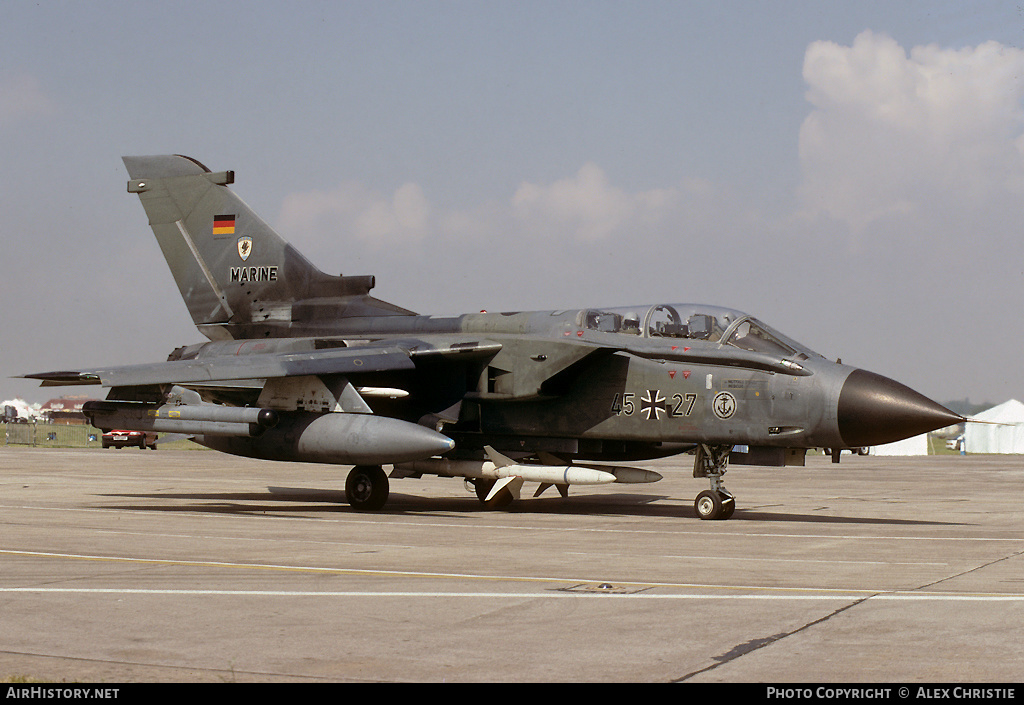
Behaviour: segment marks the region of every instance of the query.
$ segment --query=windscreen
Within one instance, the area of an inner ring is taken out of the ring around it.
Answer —
[[[744,350],[778,355],[786,358],[796,353],[795,349],[783,341],[754,319],[748,318],[739,322],[732,331],[725,343]]]

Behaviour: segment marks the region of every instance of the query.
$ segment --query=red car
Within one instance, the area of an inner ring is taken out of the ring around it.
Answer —
[[[138,431],[120,430],[113,430],[103,433],[101,442],[104,449],[109,447],[120,448],[127,446],[138,447],[141,449],[149,448],[155,450],[156,448],[157,434]]]

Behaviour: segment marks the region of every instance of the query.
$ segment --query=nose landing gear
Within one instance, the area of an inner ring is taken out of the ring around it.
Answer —
[[[709,479],[711,488],[700,493],[693,504],[698,517],[703,520],[722,520],[729,519],[735,510],[735,497],[727,491],[722,482],[722,477],[727,470],[728,461],[732,446],[709,446],[702,443],[697,450],[694,467],[694,477],[705,477]]]
[[[717,490],[705,490],[698,495],[694,503],[695,511],[700,519],[705,520],[727,519],[731,517],[735,509],[735,500],[733,496],[723,491]]]

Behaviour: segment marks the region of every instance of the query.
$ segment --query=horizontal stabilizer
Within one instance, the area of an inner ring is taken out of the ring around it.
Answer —
[[[415,366],[407,351],[399,348],[376,348],[359,347],[334,349],[303,353],[274,353],[239,356],[225,356],[196,360],[187,360],[127,366],[76,372],[50,372],[25,375],[25,378],[42,380],[45,386],[84,384],[102,384],[108,387],[125,387],[164,384],[184,384],[217,381],[332,374],[346,374],[411,369]]]
[[[415,369],[415,359],[438,357],[452,361],[477,359],[495,354],[503,346],[491,341],[473,341],[451,342],[433,346],[414,340],[406,340],[400,345],[390,342],[386,346],[368,345],[288,352],[253,353],[241,355],[221,354],[203,358],[86,370],[58,371],[27,374],[23,378],[40,380],[43,386],[100,385],[108,387],[129,387],[165,384],[198,384],[211,382],[325,375],[341,375]],[[407,394],[404,390],[370,387],[369,396],[400,397]]]
[[[72,371],[53,371],[55,372],[38,373],[23,375],[22,378],[41,380],[41,387],[58,386],[89,385],[96,385],[101,384],[101,378],[94,372]]]

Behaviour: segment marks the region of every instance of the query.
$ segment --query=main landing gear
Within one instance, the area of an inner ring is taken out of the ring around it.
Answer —
[[[725,489],[722,478],[726,471],[732,446],[709,446],[702,443],[697,450],[693,471],[694,477],[708,477],[712,488],[699,493],[694,503],[696,514],[701,520],[724,520],[730,518],[735,510],[735,497]]]
[[[346,498],[351,507],[358,510],[377,510],[382,508],[388,499],[389,491],[389,483],[388,478],[382,467],[378,465],[372,466],[355,466],[350,472],[346,481]]]

